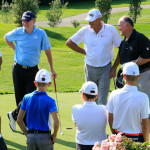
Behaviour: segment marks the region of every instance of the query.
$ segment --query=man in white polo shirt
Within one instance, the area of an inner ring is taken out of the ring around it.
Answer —
[[[69,39],[67,40],[66,45],[72,49],[73,50],[77,52],[85,55],[85,80],[88,81],[92,81],[96,83],[98,87],[99,95],[98,99],[97,104],[102,104],[106,105],[107,101],[107,98],[110,86],[110,78],[115,77],[116,73],[116,65],[115,63],[111,69],[111,61],[113,60],[114,54],[114,48],[112,47],[119,47],[121,42],[121,38],[118,32],[114,26],[103,23],[101,20],[102,15],[101,15],[100,11],[96,9],[91,9],[93,10],[90,10],[86,19],[89,23],[90,24],[84,27],[83,27],[75,34]],[[84,43],[84,49],[78,46],[80,43]]]
[[[88,81],[82,85],[80,92],[82,92],[82,98],[83,104],[80,104],[73,106],[72,113],[72,118],[74,123],[77,128],[76,133],[76,150],[92,150],[92,148],[94,145],[94,143],[98,141],[100,144],[102,140],[106,139],[106,132],[107,116],[107,112],[104,105],[97,105],[95,102],[96,97],[97,99],[98,93],[97,86],[94,82]]]
[[[137,82],[140,77],[139,72],[139,70],[138,65],[132,62],[128,62],[130,63],[126,63],[123,67],[123,76],[125,81],[125,85],[122,89],[114,90],[111,94],[109,98],[109,100],[106,107],[108,109],[109,115],[109,122],[112,133],[116,133],[120,132],[124,133],[124,135],[130,138],[134,141],[139,142],[149,141],[149,122],[148,118],[149,104],[149,99],[147,95],[137,90]]]

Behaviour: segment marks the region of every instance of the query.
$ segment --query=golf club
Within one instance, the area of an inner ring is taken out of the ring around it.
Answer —
[[[116,84],[116,82],[115,77],[113,78],[115,90],[117,89]]]
[[[55,89],[56,101],[58,110],[58,114],[60,127],[60,128],[59,132],[62,136],[63,134],[61,126],[61,122],[60,117],[59,108],[57,96],[56,83],[54,78],[54,85]]]

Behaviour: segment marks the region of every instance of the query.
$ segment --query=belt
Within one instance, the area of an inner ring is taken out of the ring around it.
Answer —
[[[28,129],[27,134],[29,133],[34,134],[42,134],[40,133],[45,134],[51,134],[51,130],[47,131],[37,130],[29,130]]]
[[[141,70],[140,69],[140,73],[142,73],[146,71],[150,70],[150,68],[145,68]]]
[[[123,135],[132,136],[139,136],[144,134],[141,133],[130,134],[128,133],[122,133]],[[117,133],[121,133],[120,132],[115,129],[116,134]]]
[[[15,60],[14,64],[19,66],[20,67],[24,69],[32,69],[38,67],[37,65],[32,67],[23,65],[18,64]]]

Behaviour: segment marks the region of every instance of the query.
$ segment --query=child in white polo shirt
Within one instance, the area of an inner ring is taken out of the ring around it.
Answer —
[[[95,100],[98,96],[98,92],[97,85],[93,82],[89,81],[85,83],[84,83],[80,92],[82,92],[82,98],[83,104],[80,104],[73,106],[72,113],[72,119],[75,124],[76,128],[77,126],[76,135],[76,150],[92,150],[94,143],[98,141],[100,144],[102,140],[106,139],[106,132],[107,116],[107,112],[104,105],[97,105],[95,101]]]

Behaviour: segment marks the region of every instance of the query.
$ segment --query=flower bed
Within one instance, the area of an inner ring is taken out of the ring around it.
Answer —
[[[150,150],[150,145],[146,142],[143,143],[135,142],[129,138],[125,137],[127,136],[122,136],[122,133],[118,133],[117,135],[115,134],[110,135],[108,138],[108,139],[102,141],[101,145],[100,146],[98,142],[95,143],[93,149],[91,150]]]

